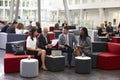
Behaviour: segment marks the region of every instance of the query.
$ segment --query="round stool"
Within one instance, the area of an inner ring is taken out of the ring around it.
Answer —
[[[36,59],[22,59],[20,62],[20,75],[24,77],[33,77],[38,76],[38,60]]]
[[[79,57],[75,57],[75,72],[78,73],[90,73],[91,69],[91,58],[86,56],[82,57],[83,56],[77,56]]]

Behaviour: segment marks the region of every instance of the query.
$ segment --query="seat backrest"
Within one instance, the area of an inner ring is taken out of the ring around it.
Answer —
[[[107,46],[108,47],[107,51],[113,54],[117,54],[120,55],[120,44],[119,43],[115,43],[109,42],[108,41]]]
[[[95,41],[97,42],[92,42],[92,52],[105,52],[107,49],[107,43],[105,42],[101,42]]]

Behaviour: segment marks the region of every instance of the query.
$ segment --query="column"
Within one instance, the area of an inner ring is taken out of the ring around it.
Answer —
[[[70,24],[70,20],[68,7],[67,0],[63,0],[64,7],[65,11],[66,17],[68,24],[69,26]]]
[[[103,8],[99,8],[99,23],[103,23],[105,18],[104,11],[104,9]]]
[[[80,9],[80,21],[81,23],[84,19],[83,9]]]
[[[42,23],[41,22],[41,0],[38,0],[38,22]]]
[[[17,0],[16,5],[15,17],[16,22],[18,18],[19,6],[20,0]]]
[[[14,7],[14,4],[15,0],[11,0],[10,9],[10,11],[9,22],[12,22],[13,20]]]

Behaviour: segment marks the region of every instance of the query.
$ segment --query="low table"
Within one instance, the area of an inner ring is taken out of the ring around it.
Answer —
[[[79,57],[75,57],[75,72],[78,73],[90,73],[91,69],[91,58],[86,56],[82,57],[83,56],[77,56]]]
[[[39,72],[38,67],[38,60],[36,59],[22,59],[20,62],[20,75],[23,77],[34,77],[38,76],[38,70]]]
[[[52,72],[59,71],[63,71],[65,68],[65,57],[63,56],[53,56],[49,55],[51,56],[46,56],[46,66],[49,71],[54,71]]]

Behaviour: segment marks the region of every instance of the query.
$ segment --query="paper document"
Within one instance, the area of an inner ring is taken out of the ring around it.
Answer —
[[[52,46],[54,46],[58,43],[58,39],[56,39],[52,40],[52,44],[51,42]]]

